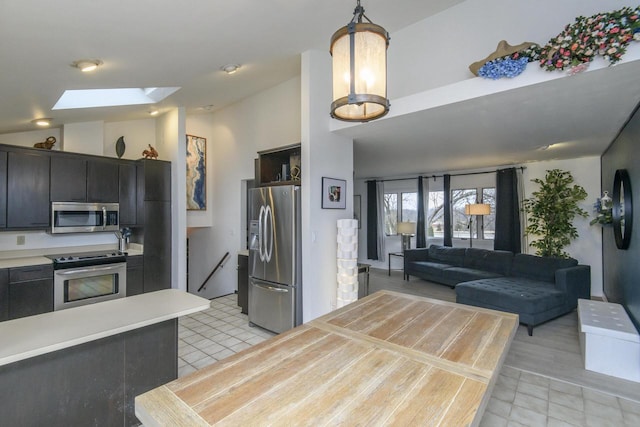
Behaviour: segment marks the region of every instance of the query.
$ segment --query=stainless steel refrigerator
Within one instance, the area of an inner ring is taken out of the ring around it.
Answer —
[[[277,333],[281,333],[302,323],[301,225],[300,204],[300,186],[287,185],[250,189],[249,228],[249,271],[248,314],[250,323]]]

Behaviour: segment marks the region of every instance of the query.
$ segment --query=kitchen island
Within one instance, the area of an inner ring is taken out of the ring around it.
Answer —
[[[0,402],[0,419],[3,425],[38,425],[59,426],[82,425],[134,425],[138,423],[134,414],[134,396],[177,378],[177,317],[206,309],[211,305],[208,300],[174,289],[165,290],[7,321],[0,323]]]
[[[136,415],[146,426],[327,425],[478,425],[518,325],[518,315],[386,291],[381,291],[198,371],[136,397]]]

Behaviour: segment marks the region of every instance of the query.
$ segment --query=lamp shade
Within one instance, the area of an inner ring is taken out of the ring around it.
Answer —
[[[389,38],[385,28],[370,22],[361,23],[364,12],[358,1],[358,6],[354,13],[354,20],[334,33],[331,39],[330,52],[332,56],[333,84],[333,101],[331,107],[331,117],[345,121],[359,121],[366,122],[384,116],[389,110],[389,102],[387,98],[387,60],[386,56]]]
[[[475,204],[467,204],[465,207],[465,214],[468,215],[489,215],[491,211],[491,206],[488,204],[482,204],[479,203]]]
[[[416,227],[416,223],[414,222],[401,222],[397,224],[397,233],[400,234],[415,234]]]

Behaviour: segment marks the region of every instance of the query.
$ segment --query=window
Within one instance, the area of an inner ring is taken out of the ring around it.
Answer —
[[[477,189],[459,189],[451,191],[452,211],[452,238],[464,238],[468,239],[470,237],[469,218],[465,213],[465,206],[468,204],[473,204],[478,200],[477,193]],[[474,226],[474,232],[473,237],[477,239],[477,230]]]
[[[384,217],[385,235],[397,235],[397,222],[417,222],[417,192],[400,192],[398,193],[385,193],[384,198]]]
[[[473,188],[452,190],[452,225],[453,229],[452,238],[459,238],[468,239],[473,232],[473,239],[478,239],[493,240],[495,235],[495,187],[477,189]],[[491,205],[491,211],[490,215],[474,216],[471,229],[469,216],[465,214],[465,205],[475,203],[483,203]]]
[[[430,191],[429,193],[427,219],[427,238],[444,238],[444,191]]]

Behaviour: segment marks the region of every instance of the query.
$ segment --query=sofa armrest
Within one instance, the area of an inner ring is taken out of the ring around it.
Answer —
[[[404,270],[406,275],[410,271],[412,271],[408,267],[411,262],[416,261],[427,261],[429,258],[428,248],[420,248],[416,249],[406,249],[404,252]]]
[[[567,294],[567,301],[571,307],[577,308],[577,299],[590,299],[590,289],[591,285],[590,280],[590,266],[584,265],[578,265],[573,267],[558,269],[555,273],[555,286]]]
[[[419,248],[417,249],[406,249],[404,252],[404,257],[405,261],[427,261],[429,258],[429,248]]]

